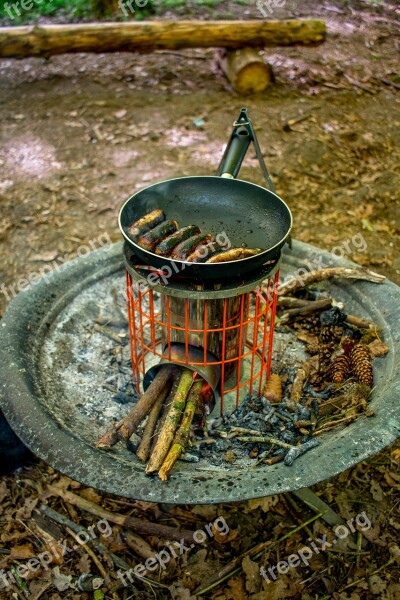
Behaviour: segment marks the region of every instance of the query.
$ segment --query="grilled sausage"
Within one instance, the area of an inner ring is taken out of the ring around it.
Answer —
[[[259,248],[248,249],[250,248],[232,248],[228,250],[219,253],[209,258],[207,258],[206,263],[208,264],[212,263],[212,264],[225,262],[238,260],[254,256],[263,251]]]
[[[189,255],[193,253],[197,246],[201,244],[201,243],[205,244],[210,242],[214,239],[210,234],[201,233],[192,236],[178,244],[173,250],[171,256],[172,259],[181,260],[185,260]]]
[[[214,241],[207,244],[200,244],[192,254],[187,257],[187,262],[204,263],[213,256],[218,253],[225,251],[225,248],[221,247],[216,241]]]
[[[180,243],[194,235],[200,233],[200,228],[194,225],[190,225],[182,228],[175,232],[170,235],[157,245],[155,249],[155,253],[162,256],[169,256],[175,247]]]
[[[128,234],[131,238],[135,240],[139,237],[143,235],[149,230],[155,227],[161,223],[165,220],[165,216],[164,211],[160,209],[156,209],[137,220],[130,225],[128,229]]]
[[[178,223],[174,220],[168,220],[163,222],[146,233],[137,240],[137,244],[142,248],[148,251],[153,251],[156,246],[165,238],[173,233],[178,229]]]

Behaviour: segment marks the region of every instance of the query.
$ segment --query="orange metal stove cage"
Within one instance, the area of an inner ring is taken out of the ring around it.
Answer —
[[[279,271],[253,291],[225,298],[196,298],[196,290],[191,290],[186,297],[175,297],[167,292],[161,294],[133,279],[127,270],[126,277],[130,340],[132,365],[138,393],[142,392],[143,380],[147,372],[161,361],[185,365],[201,373],[208,373],[210,369],[219,372],[219,382],[215,390],[215,396],[220,398],[220,415],[225,408],[233,409],[248,392],[260,394],[265,380],[269,377],[271,366]],[[177,345],[181,350],[176,352]]]

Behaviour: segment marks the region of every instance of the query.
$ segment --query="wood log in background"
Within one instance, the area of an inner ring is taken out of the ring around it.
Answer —
[[[265,62],[256,49],[247,47],[242,49],[230,50],[219,54],[217,61],[231,84],[234,90],[242,94],[257,93],[264,91],[273,81],[273,75],[271,66]]]
[[[158,49],[171,49],[201,47],[244,48],[242,47],[284,46],[296,44],[313,44],[322,42],[326,34],[325,21],[314,19],[264,21],[260,20],[242,21],[148,21],[117,23],[113,22],[58,25],[42,25],[0,28],[0,57],[48,56],[65,53],[90,52],[100,53],[120,51],[152,51]]]

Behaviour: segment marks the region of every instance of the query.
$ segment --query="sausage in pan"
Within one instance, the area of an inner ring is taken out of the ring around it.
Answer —
[[[246,248],[231,248],[231,249],[224,251],[214,255],[206,260],[207,264],[213,263],[212,264],[225,262],[238,260],[254,256],[263,251],[259,248],[252,248],[254,249]]]
[[[161,223],[165,220],[165,216],[164,211],[160,209],[156,209],[148,213],[144,216],[132,223],[128,229],[128,233],[130,237],[134,240],[143,235],[149,230],[155,227]]]
[[[173,233],[178,229],[178,223],[174,220],[168,220],[163,222],[146,233],[137,240],[137,244],[142,248],[148,251],[153,251],[156,246],[165,238]]]
[[[200,233],[200,228],[194,225],[190,225],[182,228],[167,237],[156,246],[155,250],[154,250],[156,254],[166,257],[170,255],[173,250],[176,246],[192,236]]]
[[[192,254],[187,257],[187,262],[204,263],[213,256],[219,253],[224,251],[225,249],[218,245],[215,241],[204,245],[203,244],[199,245],[196,249]]]

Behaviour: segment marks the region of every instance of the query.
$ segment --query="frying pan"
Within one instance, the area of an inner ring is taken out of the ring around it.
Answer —
[[[218,169],[217,176],[194,176],[178,178],[158,182],[137,192],[124,203],[119,214],[119,226],[123,236],[135,254],[147,264],[156,269],[169,268],[169,273],[189,279],[204,281],[218,281],[245,276],[258,270],[272,269],[280,257],[281,249],[288,237],[292,226],[292,215],[286,203],[276,195],[262,156],[254,130],[246,109],[242,109],[238,119],[234,124],[232,134]],[[166,219],[175,219],[181,227],[196,224],[203,232],[212,233],[219,241],[229,240],[232,247],[245,246],[263,248],[262,252],[252,257],[223,263],[195,263],[167,258],[143,249],[128,236],[128,228],[135,221],[157,208],[164,210]],[[235,179],[251,141],[253,141],[260,164],[269,189],[241,180]]]

